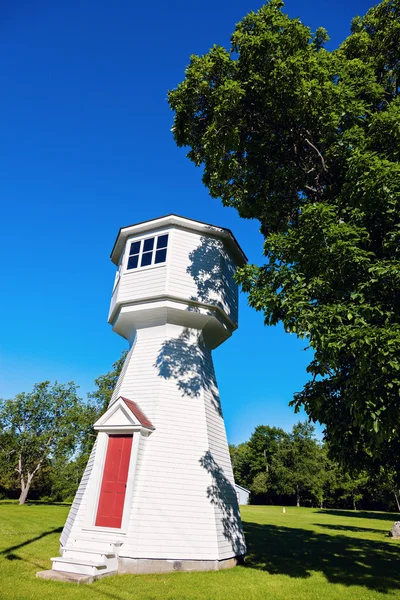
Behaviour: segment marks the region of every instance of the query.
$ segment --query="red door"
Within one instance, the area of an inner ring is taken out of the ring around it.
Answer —
[[[95,525],[98,526],[120,528],[122,519],[123,510],[132,443],[133,435],[109,435],[107,451],[99,500],[97,515]]]

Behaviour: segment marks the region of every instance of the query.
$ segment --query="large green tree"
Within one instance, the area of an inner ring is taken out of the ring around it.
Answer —
[[[248,265],[238,271],[237,280],[248,294],[251,307],[264,312],[266,325],[282,322],[286,330],[308,340],[314,354],[308,368],[310,380],[293,401],[297,410],[303,406],[312,420],[323,422],[329,446],[343,461],[372,464],[384,458],[398,470],[400,459],[398,427],[400,387],[400,64],[400,0],[385,0],[353,21],[350,35],[335,52],[323,48],[328,35],[322,27],[314,33],[298,19],[289,18],[282,10],[282,0],[271,0],[257,11],[249,14],[235,27],[230,50],[215,45],[205,56],[192,56],[182,84],[169,93],[169,102],[175,113],[173,132],[177,145],[189,147],[188,157],[203,170],[203,180],[213,197],[220,197],[224,205],[235,207],[242,217],[258,219],[265,238],[264,251],[267,263],[263,266]]]

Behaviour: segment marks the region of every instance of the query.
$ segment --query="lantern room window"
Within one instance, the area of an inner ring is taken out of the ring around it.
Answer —
[[[144,267],[165,263],[166,261],[168,242],[168,234],[162,234],[164,235],[155,236],[138,241],[135,241],[130,244],[128,261],[127,266],[127,270],[131,270]]]

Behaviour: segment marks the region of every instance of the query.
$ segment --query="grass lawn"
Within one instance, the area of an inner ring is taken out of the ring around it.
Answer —
[[[108,577],[87,586],[80,586],[36,579],[36,571],[50,568],[50,557],[58,554],[58,538],[70,507],[62,505],[18,505],[6,501],[0,503],[0,600],[125,600],[233,600],[296,600],[333,599],[372,600],[384,598],[400,598],[400,542],[388,538],[387,533],[398,516],[394,514],[310,509],[289,507],[283,515],[281,507],[241,507],[249,553],[245,565],[227,571],[204,573],[176,573],[164,575],[133,576],[129,575]]]

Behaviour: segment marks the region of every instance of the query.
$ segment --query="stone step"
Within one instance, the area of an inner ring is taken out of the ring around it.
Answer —
[[[49,570],[45,570],[36,573],[36,577],[45,579],[65,582],[79,584],[89,584],[93,582],[96,578],[94,576],[62,571]]]

